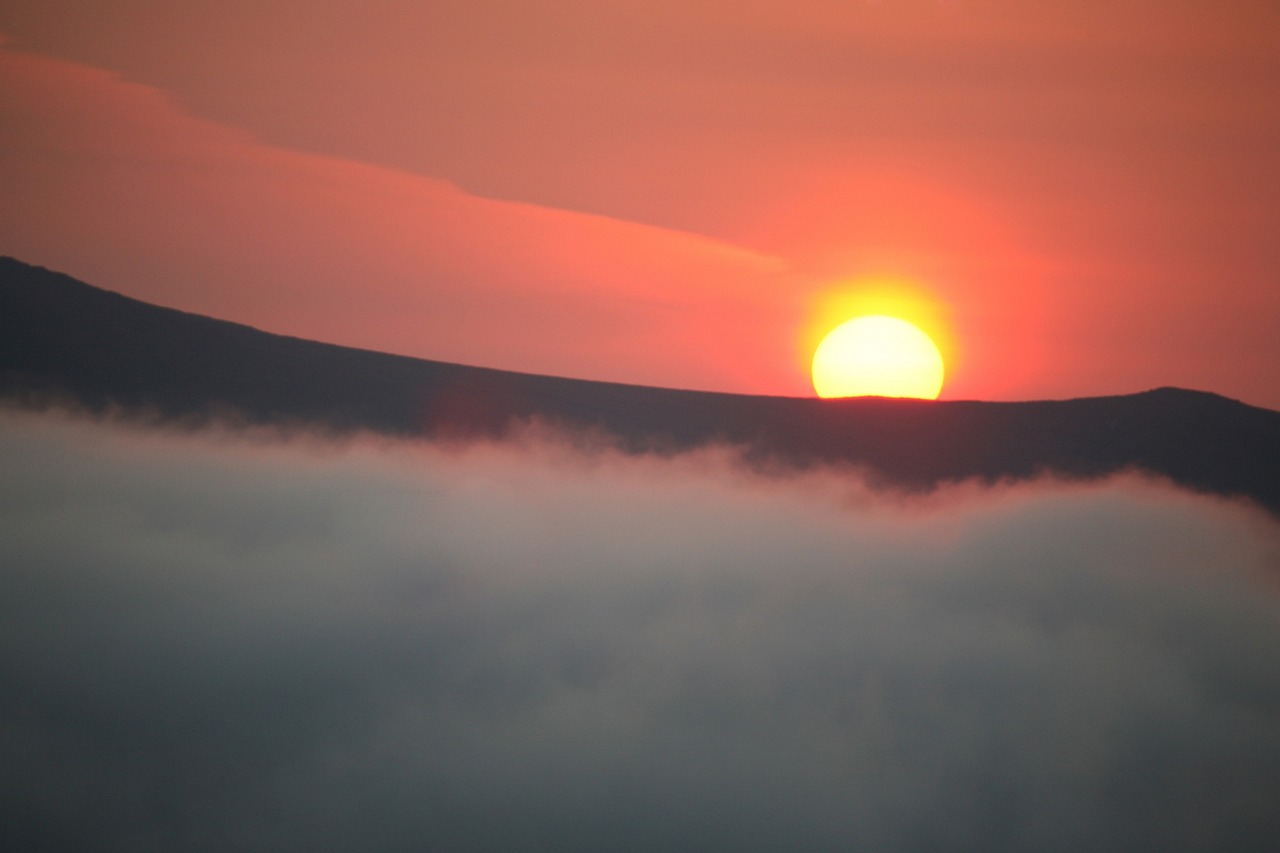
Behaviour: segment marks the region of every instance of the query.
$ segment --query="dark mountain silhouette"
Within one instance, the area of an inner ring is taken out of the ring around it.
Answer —
[[[0,260],[0,396],[30,405],[65,399],[93,410],[117,407],[184,421],[231,413],[253,422],[299,423],[340,430],[365,429],[393,435],[468,438],[500,435],[531,419],[607,433],[628,450],[676,451],[719,441],[740,445],[751,460],[798,467],[833,462],[861,465],[879,483],[916,490],[971,477],[993,482],[1050,473],[1073,478],[1095,477],[1130,468],[1150,472],[1196,490],[1248,498],[1280,514],[1280,414],[1207,393],[1166,388],[1126,396],[1016,403],[865,398],[844,400],[768,397],[663,389],[523,374],[389,355],[265,333],[252,328],[144,303],[8,257]]]

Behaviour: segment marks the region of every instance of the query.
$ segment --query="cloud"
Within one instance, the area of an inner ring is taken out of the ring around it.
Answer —
[[[788,340],[760,333],[783,308],[785,263],[775,257],[688,232],[532,204],[481,198],[439,179],[266,145],[240,130],[190,116],[160,91],[91,67],[0,47],[0,109],[8,118],[0,134],[0,251],[145,300],[311,339],[429,358],[560,375],[590,374],[595,378],[649,384],[757,390],[799,385]],[[743,352],[752,352],[753,367],[741,366]]]
[[[1277,530],[1271,520],[1244,508],[1136,481],[954,493],[923,504],[892,503],[835,472],[774,479],[746,473],[720,452],[669,460],[580,452],[552,442],[454,448],[213,433],[185,435],[6,413],[0,421],[0,799],[6,836],[25,848],[246,850],[741,849],[985,850],[1270,849],[1280,837],[1280,682]]]

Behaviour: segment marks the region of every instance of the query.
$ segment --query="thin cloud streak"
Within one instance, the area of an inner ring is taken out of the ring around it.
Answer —
[[[317,340],[428,358],[573,377],[590,364],[606,364],[596,378],[645,384],[714,388],[732,385],[758,391],[792,382],[790,341],[752,334],[780,305],[785,264],[776,257],[696,234],[532,204],[481,198],[442,180],[262,144],[242,131],[184,114],[164,93],[95,68],[0,48],[0,110],[10,119],[0,134],[0,252],[69,273],[136,298]],[[760,363],[746,371],[723,353],[755,352]],[[702,320],[713,313],[725,320],[709,330]]]
[[[1280,837],[1280,673],[1277,527],[1260,512],[1138,481],[957,491],[922,505],[887,501],[836,471],[774,479],[741,470],[726,451],[673,459],[626,457],[541,440],[463,449],[216,432],[166,433],[10,413],[0,416],[0,626],[0,816],[9,839],[90,849],[621,849],[1110,850],[1270,849]]]

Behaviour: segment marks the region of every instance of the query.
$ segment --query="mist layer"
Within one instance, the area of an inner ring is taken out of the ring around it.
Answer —
[[[628,850],[691,849],[1030,850],[1273,849],[1280,836],[1280,604],[1275,593],[1280,551],[1274,523],[1252,510],[1133,480],[1070,487],[1049,483],[1006,490],[956,490],[920,504],[881,497],[839,471],[772,479],[744,472],[723,452],[666,460],[583,452],[549,441],[457,448],[206,432],[187,435],[0,412],[0,828],[22,848],[245,850]]]

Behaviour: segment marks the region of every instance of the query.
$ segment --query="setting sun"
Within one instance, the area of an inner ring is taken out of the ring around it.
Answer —
[[[944,371],[942,356],[937,346],[923,331],[905,320],[882,315],[870,315],[849,320],[827,334],[815,351],[812,364],[812,377],[815,390],[819,397],[880,396],[936,399],[942,387]]]

